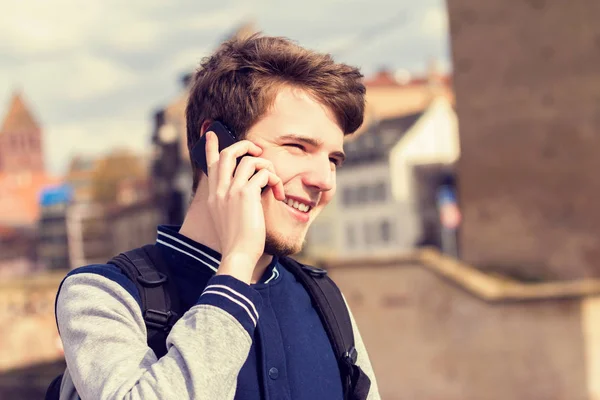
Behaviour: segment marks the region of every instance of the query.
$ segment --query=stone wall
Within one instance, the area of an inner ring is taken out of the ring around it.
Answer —
[[[588,375],[589,350],[582,330],[581,299],[542,299],[527,301],[506,301],[490,302],[468,292],[456,282],[443,277],[426,267],[412,263],[393,262],[386,264],[364,264],[353,267],[344,266],[330,269],[330,273],[343,290],[357,320],[376,372],[382,397],[387,400],[401,399],[484,400],[526,399],[531,400],[588,400],[590,389],[587,379]]]

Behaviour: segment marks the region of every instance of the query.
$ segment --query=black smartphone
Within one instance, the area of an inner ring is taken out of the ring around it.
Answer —
[[[219,144],[219,152],[238,141],[234,133],[231,132],[226,125],[218,121],[214,121],[209,126],[206,132],[211,131],[217,135]],[[191,156],[196,165],[201,168],[206,175],[208,175],[207,170],[207,164],[205,147],[206,145],[206,135],[203,135],[193,148]],[[241,158],[238,161],[238,165]]]

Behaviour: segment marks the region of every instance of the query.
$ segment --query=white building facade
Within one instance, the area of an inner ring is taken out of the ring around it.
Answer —
[[[376,255],[391,255],[410,251],[418,244],[423,233],[423,219],[424,209],[415,170],[424,166],[444,166],[451,169],[460,153],[456,115],[452,106],[445,97],[437,97],[423,112],[377,121],[358,137],[345,143],[345,148],[348,158],[345,165],[337,172],[337,193],[331,203],[317,219],[311,228],[307,240],[306,256],[320,258],[352,258]]]

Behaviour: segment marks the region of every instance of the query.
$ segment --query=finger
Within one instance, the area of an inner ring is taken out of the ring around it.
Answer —
[[[272,188],[273,194],[276,199],[281,201],[285,200],[285,193],[283,183],[281,179],[280,179],[278,183],[275,185],[270,187]]]
[[[275,173],[274,167],[270,161],[265,159],[256,157],[248,156],[244,156],[235,170],[234,173],[232,187],[237,182],[241,182],[244,186],[249,179],[253,176],[256,171],[263,169],[267,169],[274,173]]]
[[[205,132],[206,139],[205,150],[208,170],[210,171],[211,167],[217,163],[219,159],[219,144],[218,137],[211,131]]]
[[[231,184],[231,190],[239,190],[248,183],[254,174],[263,169],[265,169],[271,172],[277,176],[272,162],[261,158],[248,156],[244,156],[235,171],[233,180]],[[285,195],[281,179],[278,184],[272,187],[273,193],[277,200],[285,200]]]
[[[241,140],[243,141],[237,142],[221,151],[219,155],[218,175],[219,177],[219,181],[217,190],[227,190],[230,186],[234,171],[237,165],[237,159],[245,155],[256,156],[260,155],[262,153],[262,149],[253,143],[247,140]]]
[[[249,180],[248,185],[249,187],[253,187],[260,192],[265,187],[270,187],[272,188],[282,184],[281,178],[280,178],[275,174],[267,169],[263,169],[259,171]],[[281,185],[281,191],[283,191],[283,187]]]
[[[254,156],[259,156],[262,152],[262,148],[252,142],[248,140],[241,140],[224,149],[220,153],[220,157],[225,157],[231,159],[236,159],[247,154]]]
[[[206,138],[206,143],[205,147],[206,151],[207,169],[208,181],[209,193],[216,193],[216,187],[219,180],[219,175],[218,171],[219,159],[219,140],[216,134],[211,131],[205,132]]]

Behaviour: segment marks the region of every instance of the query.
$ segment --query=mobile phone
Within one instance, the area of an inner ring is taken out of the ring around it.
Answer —
[[[211,131],[217,135],[219,144],[219,152],[238,141],[234,133],[232,133],[226,125],[218,121],[214,121],[209,126],[206,132]],[[194,163],[203,170],[206,175],[208,175],[207,169],[206,150],[205,152],[206,144],[206,135],[203,135],[193,148],[191,155]],[[241,157],[237,161],[239,165]]]

